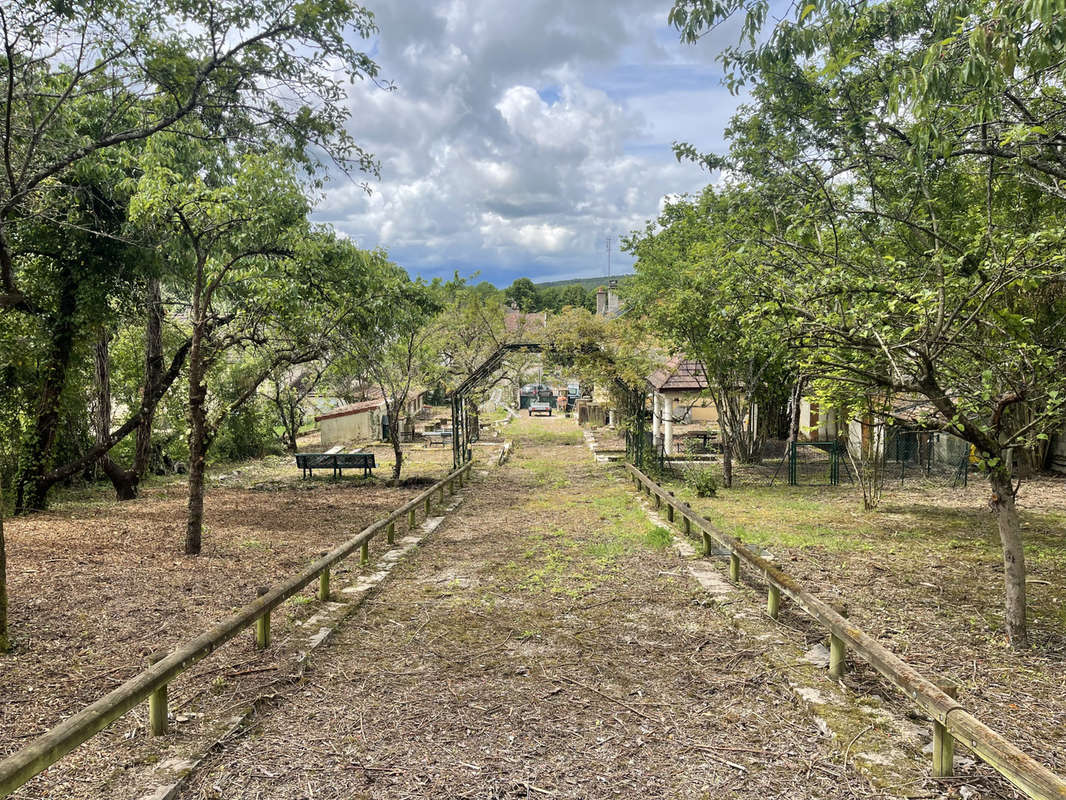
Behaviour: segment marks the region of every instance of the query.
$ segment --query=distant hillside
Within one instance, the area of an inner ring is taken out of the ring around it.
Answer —
[[[578,278],[552,281],[548,282],[534,283],[538,288],[551,287],[557,287],[575,285],[579,285],[587,291],[591,291],[602,285],[605,286],[609,279],[605,276],[600,277]],[[623,281],[633,275],[631,273],[626,275],[612,275],[611,278]]]

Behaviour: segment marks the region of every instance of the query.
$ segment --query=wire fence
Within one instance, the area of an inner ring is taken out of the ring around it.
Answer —
[[[857,485],[855,469],[864,467],[863,459],[877,458],[877,471],[885,485],[915,485],[945,487],[963,487],[967,485],[971,462],[969,444],[945,432],[918,430],[888,426],[878,434],[876,443],[851,441],[843,437],[818,441],[764,440],[758,462],[746,464],[734,458],[732,462],[732,482],[734,486],[768,486],[779,485],[814,486]],[[668,457],[661,445],[654,447],[648,432],[645,452],[652,456],[643,462],[658,474],[681,477],[692,471],[711,472],[721,485],[725,482],[720,440],[711,433],[704,438],[690,433],[675,446],[675,453]]]
[[[883,467],[885,482],[897,482],[901,484],[917,481],[933,485],[958,487],[967,485],[970,465],[970,447],[966,442],[949,434],[936,431],[920,431],[889,427],[885,430],[883,454]]]

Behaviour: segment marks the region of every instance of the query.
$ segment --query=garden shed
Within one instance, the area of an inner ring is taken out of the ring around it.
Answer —
[[[320,429],[320,441],[323,446],[331,446],[348,442],[371,441],[380,440],[382,433],[382,420],[385,416],[385,399],[375,399],[340,407],[315,417]]]

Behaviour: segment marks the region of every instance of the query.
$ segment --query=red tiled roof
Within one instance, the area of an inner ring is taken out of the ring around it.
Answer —
[[[647,379],[650,385],[658,391],[701,391],[707,388],[703,365],[699,361],[687,359],[679,356],[669,360],[665,366],[652,373]]]
[[[378,408],[384,405],[384,399],[375,399],[339,407],[327,413],[315,417],[316,422],[329,419],[362,413]]]

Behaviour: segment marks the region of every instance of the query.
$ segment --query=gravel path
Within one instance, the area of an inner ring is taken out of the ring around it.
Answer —
[[[618,470],[594,462],[570,421],[555,417],[517,423],[518,445],[513,461],[476,481],[462,505],[416,554],[399,567],[315,662],[306,680],[260,716],[246,735],[228,744],[185,790],[184,798],[517,798],[521,797],[826,798],[872,796],[866,786],[835,759],[810,717],[798,706],[780,677],[735,639],[736,635],[686,575],[663,530],[651,528],[634,503]]]

